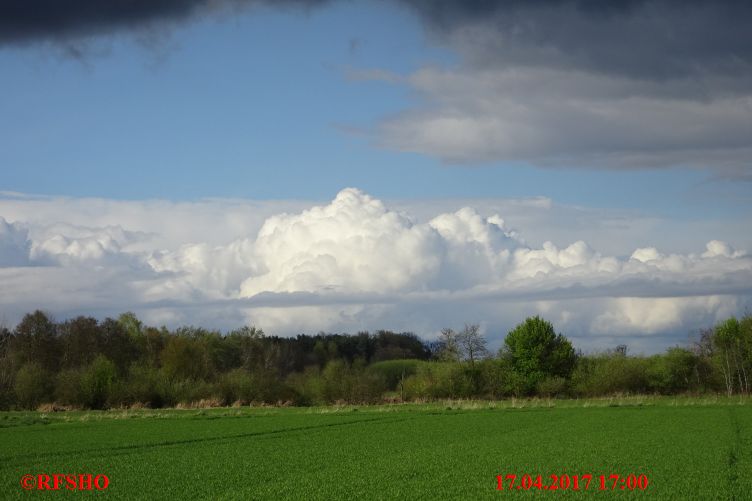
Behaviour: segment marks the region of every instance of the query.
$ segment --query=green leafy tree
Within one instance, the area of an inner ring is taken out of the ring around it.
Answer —
[[[525,393],[532,393],[539,383],[548,377],[558,376],[564,378],[568,378],[573,370],[576,360],[576,354],[570,342],[563,335],[555,333],[553,325],[539,317],[530,317],[510,331],[505,339],[505,344],[501,351],[501,356],[509,360],[514,371],[522,381],[521,390]]]

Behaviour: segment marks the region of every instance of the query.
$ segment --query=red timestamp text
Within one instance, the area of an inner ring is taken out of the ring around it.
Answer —
[[[496,476],[496,490],[529,490],[533,489],[546,491],[565,490],[599,490],[603,491],[610,490],[647,490],[649,483],[647,475],[631,473],[626,475],[615,474],[603,475],[581,474],[577,475],[561,474],[552,474],[548,476],[525,474],[521,475],[509,474]]]

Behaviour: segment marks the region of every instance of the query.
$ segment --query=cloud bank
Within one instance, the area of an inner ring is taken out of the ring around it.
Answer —
[[[741,313],[752,304],[752,256],[721,240],[709,240],[703,247],[688,253],[668,252],[652,246],[642,246],[622,255],[605,255],[581,239],[561,245],[546,241],[539,245],[526,242],[526,231],[501,216],[468,206],[417,219],[351,187],[340,192],[331,202],[300,209],[301,203],[268,203],[267,213],[286,205],[293,211],[254,217],[253,208],[264,204],[236,201],[184,203],[181,216],[168,211],[165,217],[194,231],[189,235],[159,235],[152,215],[123,224],[87,225],[54,219],[42,209],[56,204],[76,205],[73,200],[10,198],[0,202],[5,217],[15,209],[28,217],[24,220],[0,219],[0,314],[15,321],[25,312],[39,307],[64,315],[83,313],[103,316],[133,309],[149,322],[171,324],[194,323],[223,329],[251,322],[274,334],[289,335],[320,330],[349,331],[383,328],[411,330],[430,338],[445,326],[479,321],[494,342],[500,342],[507,330],[530,314],[542,314],[556,323],[557,327],[586,347],[608,347],[623,341],[649,352],[686,339],[690,330],[710,325],[724,316]],[[198,214],[204,214],[207,206],[216,208],[212,226],[225,237],[201,241],[203,230]],[[110,213],[97,213],[103,222],[119,218],[119,203],[113,202]],[[534,200],[515,203],[548,212],[552,204]],[[79,201],[79,213],[88,212],[82,208],[105,201]],[[169,202],[130,202],[131,206],[164,204]],[[77,220],[76,209],[66,217]],[[239,221],[246,212],[249,221]]]

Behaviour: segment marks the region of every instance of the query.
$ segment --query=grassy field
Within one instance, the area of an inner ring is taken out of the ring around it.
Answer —
[[[0,497],[7,498],[59,497],[68,494],[125,499],[471,499],[572,498],[752,499],[752,406],[749,400],[713,398],[703,399],[633,398],[584,401],[441,402],[432,404],[365,407],[284,408],[36,413],[0,413]],[[103,492],[83,493],[24,491],[19,483],[23,474],[105,473],[111,485]],[[589,491],[496,490],[496,475],[542,475],[544,484],[551,484],[550,474],[594,475]],[[622,489],[599,491],[598,475],[644,473],[650,481],[646,491]]]

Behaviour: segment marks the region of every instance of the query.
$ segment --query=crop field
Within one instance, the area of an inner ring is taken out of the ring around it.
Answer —
[[[706,400],[668,399],[496,403],[464,402],[364,407],[292,408],[261,408],[41,413],[21,412],[0,413],[0,498],[54,498],[70,494],[121,499],[473,499],[569,498],[752,499],[752,406],[748,400],[715,398]],[[25,491],[19,482],[23,474],[86,473],[107,475],[110,484],[102,492],[61,492]],[[517,489],[523,474],[540,475],[545,486],[554,483],[550,475],[580,475],[580,491]],[[647,489],[612,487],[609,475],[646,475]],[[518,475],[514,489],[508,489],[507,474]],[[588,473],[594,478],[586,491],[582,488]],[[607,490],[600,490],[600,474],[606,477]],[[504,490],[497,490],[497,475],[502,475]]]

